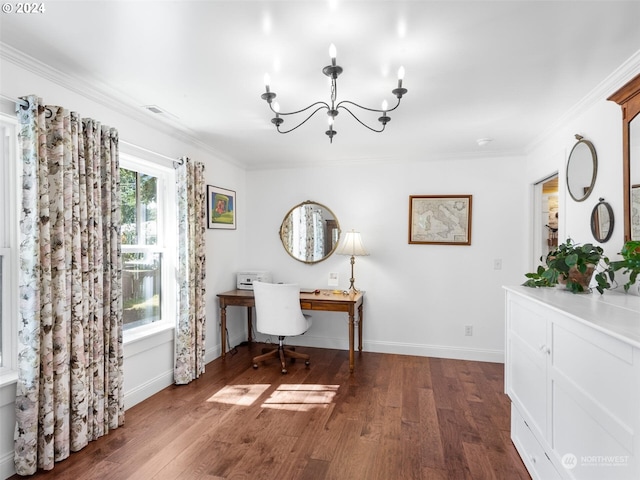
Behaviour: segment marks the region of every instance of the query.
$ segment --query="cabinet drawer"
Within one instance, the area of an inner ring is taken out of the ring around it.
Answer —
[[[562,480],[562,476],[558,472],[543,448],[532,432],[516,407],[512,405],[511,412],[511,438],[533,480]]]

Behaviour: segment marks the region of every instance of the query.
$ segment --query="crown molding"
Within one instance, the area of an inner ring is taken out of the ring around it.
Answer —
[[[527,155],[532,152],[555,132],[572,119],[578,117],[599,102],[606,99],[623,85],[640,73],[640,50],[639,50],[607,77],[580,101],[555,121],[544,131],[533,140],[525,149]]]
[[[400,158],[396,155],[386,155],[358,157],[351,156],[347,157],[337,157],[323,160],[321,167],[314,163],[300,164],[293,161],[284,161],[264,162],[259,165],[248,165],[246,170],[251,171],[294,169],[340,168],[349,166],[365,168],[374,165],[384,165],[392,164],[397,166],[401,164],[405,165],[418,163],[441,162],[496,160],[505,159],[517,160],[526,158],[525,154],[519,150],[501,151],[485,150],[481,152],[474,151],[454,153],[435,153],[425,154],[424,152],[404,153]]]
[[[195,146],[219,159],[238,167],[245,169],[245,165],[219,151],[207,143],[203,142],[195,133],[180,123],[168,117],[155,117],[150,113],[140,108],[134,100],[94,78],[89,82],[56,69],[38,60],[5,43],[0,41],[0,58],[16,65],[21,68],[92,101],[107,107],[116,112],[153,128],[176,139]]]

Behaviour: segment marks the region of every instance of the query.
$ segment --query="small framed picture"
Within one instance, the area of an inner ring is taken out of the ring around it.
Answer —
[[[409,244],[471,245],[472,195],[414,195],[409,197]]]
[[[207,205],[208,229],[236,229],[236,192],[234,191],[211,185],[207,185]]]

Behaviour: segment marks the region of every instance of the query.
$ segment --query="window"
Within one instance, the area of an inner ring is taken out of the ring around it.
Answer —
[[[121,154],[120,175],[122,229],[121,233],[122,252],[123,323],[125,332],[170,324],[175,320],[175,284],[170,274],[174,267],[174,238],[167,233],[175,230],[175,216],[174,203],[175,189],[174,170],[145,162],[139,159]]]
[[[17,355],[17,308],[18,304],[17,289],[17,256],[18,234],[17,215],[18,211],[17,192],[18,179],[17,174],[17,121],[12,117],[0,115],[0,377],[14,372]]]

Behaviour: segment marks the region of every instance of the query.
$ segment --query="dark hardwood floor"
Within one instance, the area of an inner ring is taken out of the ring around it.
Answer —
[[[253,370],[250,356],[260,353],[261,344],[239,347],[223,361],[219,358],[207,365],[205,375],[188,385],[169,387],[127,411],[125,424],[57,465],[52,472],[39,472],[30,479],[174,479],[178,480],[301,479],[398,480],[421,479],[530,479],[510,439],[509,400],[503,392],[503,364],[370,353],[356,354],[355,373],[349,375],[347,351],[298,347],[299,351],[311,354],[311,366],[307,369],[302,361],[291,365],[288,375],[281,375],[279,366],[272,361]]]

